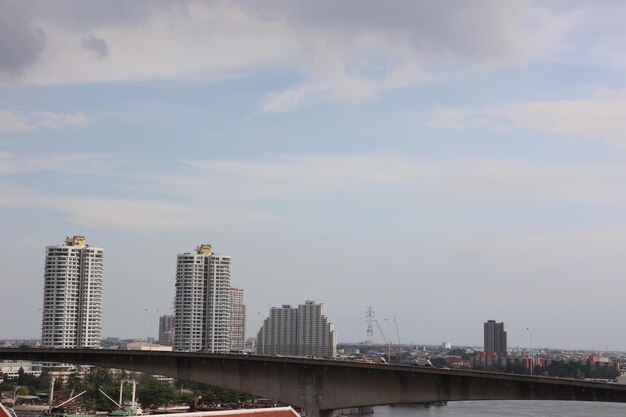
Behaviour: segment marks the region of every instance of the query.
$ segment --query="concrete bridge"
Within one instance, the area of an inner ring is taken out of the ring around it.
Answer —
[[[361,406],[441,401],[486,400],[562,400],[626,402],[626,385],[544,377],[381,364],[364,364],[347,361],[223,354],[85,349],[26,349],[2,348],[0,352],[0,359],[23,360],[91,365],[107,368],[115,368],[169,376],[178,379],[200,382],[253,394],[305,408],[309,417],[329,417],[333,410]]]

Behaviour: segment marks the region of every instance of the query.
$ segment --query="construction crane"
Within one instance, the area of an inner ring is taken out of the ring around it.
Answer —
[[[397,335],[398,345],[400,346],[402,345],[400,339],[398,328],[398,324],[395,315],[393,319],[395,326],[396,333]]]
[[[388,360],[390,364],[391,362],[391,339],[389,336],[389,341],[387,338],[382,330],[382,329],[377,319],[375,322],[384,340],[388,347]],[[384,320],[387,321],[387,319]]]

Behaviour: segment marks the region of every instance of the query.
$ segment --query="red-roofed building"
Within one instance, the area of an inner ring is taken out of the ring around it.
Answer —
[[[288,406],[288,407],[259,408],[247,409],[226,410],[222,411],[213,411],[197,412],[183,413],[167,414],[166,417],[301,417],[293,408]],[[0,403],[0,417],[17,417],[12,410],[7,408]]]

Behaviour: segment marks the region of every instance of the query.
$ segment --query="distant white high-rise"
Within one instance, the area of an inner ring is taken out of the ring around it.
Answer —
[[[67,237],[63,245],[47,246],[44,274],[44,291],[42,315],[42,347],[59,348],[70,348],[83,347],[96,348],[101,346],[101,330],[103,274],[103,249],[86,245],[84,236]]]
[[[285,304],[280,307],[271,307],[269,317],[265,319],[263,324],[257,335],[256,348],[258,354],[266,354],[271,355],[275,354],[288,355],[298,355],[297,344],[297,309]]]
[[[270,309],[270,316],[266,318],[257,336],[257,354],[273,354],[322,357],[336,357],[336,334],[332,325],[324,314],[323,304],[317,304],[313,301],[309,300],[295,308],[290,305],[284,305],[280,308],[274,307]]]
[[[175,308],[174,349],[180,351],[204,351],[214,353],[224,353],[230,351],[230,268],[231,260],[230,256],[213,253],[212,245],[199,245],[194,253],[186,253],[178,255],[177,260]]]
[[[230,297],[230,308],[231,314],[230,321],[230,350],[236,352],[242,352],[245,346],[245,329],[246,309],[243,302],[244,290],[239,288],[231,288],[229,289]]]
[[[299,305],[298,310],[298,329],[297,333],[298,355],[303,356],[336,357],[336,336],[333,325],[324,314],[324,309],[323,304],[316,304],[315,301],[307,300],[304,305]]]

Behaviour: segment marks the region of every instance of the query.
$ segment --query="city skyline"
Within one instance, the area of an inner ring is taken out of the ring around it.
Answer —
[[[237,0],[215,1],[60,1],[8,0],[0,4],[0,40],[0,71],[0,278],[4,295],[0,316],[20,318],[21,325],[1,329],[0,338],[31,338],[40,335],[44,247],[66,235],[86,235],[95,246],[106,248],[102,336],[156,337],[158,316],[172,313],[176,254],[198,242],[213,242],[236,260],[232,272],[237,287],[245,288],[249,337],[257,332],[268,309],[292,300],[323,300],[341,341],[366,340],[365,307],[373,305],[379,322],[396,317],[401,342],[482,345],[482,323],[492,316],[507,324],[509,346],[529,345],[527,328],[534,328],[533,346],[626,350],[626,336],[619,333],[619,310],[626,287],[622,248],[626,246],[626,158],[623,134],[626,109],[623,49],[626,29],[620,19],[626,6],[618,2],[476,1],[369,1],[264,2],[263,6]],[[374,343],[383,340],[375,328]]]
[[[181,322],[178,346],[174,344],[175,314],[160,316],[158,322],[158,342],[185,351],[207,350],[224,351],[228,343],[231,351],[243,351],[246,338],[246,310],[243,300],[244,289],[230,287],[231,256],[214,253],[212,245],[200,243],[195,251],[177,255],[176,293],[174,307],[178,306]],[[89,246],[82,234],[65,238],[64,244],[46,247],[46,272],[44,276],[44,301],[41,347],[99,347],[101,338],[103,248]],[[308,300],[296,309],[288,305],[270,308],[270,317],[265,319],[257,335],[266,334],[277,341],[266,342],[265,352],[299,355],[299,346],[308,346],[317,338],[328,339],[332,334],[333,346],[337,343],[334,327],[323,313],[324,305]],[[484,325],[484,352],[506,356],[507,338],[503,323],[488,320]],[[216,326],[214,317],[219,293],[218,288],[222,288],[221,301],[223,311],[216,316],[227,316],[223,313],[228,309],[229,325]],[[220,347],[214,347],[213,339],[224,339],[227,332],[229,336],[229,342]],[[64,322],[55,324],[50,319],[60,315],[52,307],[62,309]],[[311,324],[305,336],[301,322]],[[374,317],[374,307],[368,307],[368,316]],[[327,356],[318,352],[304,352],[314,356]],[[189,339],[188,334],[199,334],[194,340]],[[272,330],[263,330],[272,322]],[[195,321],[203,323],[200,327],[194,326]],[[76,312],[69,314],[66,310],[73,308]],[[389,333],[389,343],[394,344]],[[182,330],[187,336],[182,337]],[[61,294],[58,289],[64,289]]]

